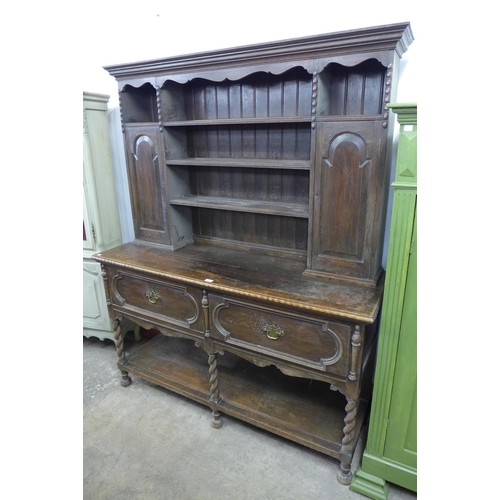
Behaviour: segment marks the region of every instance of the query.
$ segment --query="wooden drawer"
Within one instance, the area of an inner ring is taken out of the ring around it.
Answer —
[[[331,321],[326,319],[285,311],[231,298],[216,296],[210,293],[209,300],[211,311],[211,330],[213,339],[222,340],[227,344],[249,351],[318,370],[343,376],[347,376],[351,326]]]
[[[151,322],[160,327],[165,326],[177,329],[188,330],[193,333],[203,334],[203,320],[201,312],[201,303],[202,295],[201,290],[172,282],[157,279],[128,272],[117,271],[113,273],[110,282],[110,293],[114,308],[119,309]]]

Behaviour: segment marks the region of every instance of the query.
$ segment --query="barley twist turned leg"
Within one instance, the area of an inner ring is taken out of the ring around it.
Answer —
[[[124,387],[128,387],[132,382],[127,372],[121,369],[120,366],[125,360],[124,339],[125,334],[121,332],[121,323],[119,319],[115,319],[113,325],[114,331],[114,335],[118,358],[119,361],[118,366],[122,375],[121,384]]]
[[[351,465],[353,448],[355,444],[354,437],[354,430],[356,423],[356,417],[358,409],[359,400],[348,400],[345,410],[346,410],[346,416],[344,420],[345,425],[343,429],[344,436],[342,440],[341,455],[347,455],[348,458],[341,459],[340,468],[337,477],[338,480],[341,484],[350,485],[352,477]]]
[[[218,377],[217,360],[217,354],[210,354],[209,357],[210,390],[210,401],[216,403],[220,400],[219,387]],[[215,428],[220,428],[223,423],[220,412],[214,408],[212,409],[213,419],[211,425]]]

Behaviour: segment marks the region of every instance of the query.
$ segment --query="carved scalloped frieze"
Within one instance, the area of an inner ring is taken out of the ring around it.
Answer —
[[[121,93],[128,85],[133,88],[138,89],[144,85],[149,84],[154,87],[156,86],[156,77],[154,76],[149,77],[151,78],[147,77],[136,78],[124,81],[118,81],[118,89]]]
[[[190,78],[201,75],[210,70],[216,72],[218,67],[225,74],[229,71],[244,72],[246,67],[269,67],[275,71],[280,64],[289,66],[303,61],[344,56],[348,59],[368,53],[379,56],[395,51],[400,57],[413,40],[410,24],[406,22],[304,37],[215,50],[146,61],[108,66],[103,68],[119,80],[128,77],[134,81],[147,79],[147,75],[164,75],[165,79],[172,75],[182,73]]]
[[[389,63],[389,54],[385,52],[380,53],[360,54],[353,54],[343,55],[336,57],[330,57],[318,60],[317,63],[317,69],[319,73],[323,72],[326,68],[332,64],[338,64],[344,67],[352,68],[370,60],[374,60],[386,67]]]
[[[266,73],[277,76],[295,68],[300,67],[304,68],[308,73],[313,74],[313,65],[312,61],[299,61],[295,60],[290,62],[274,63],[267,65],[261,65],[249,66],[238,68],[226,68],[218,70],[207,70],[194,73],[184,73],[167,75],[157,79],[158,86],[162,88],[166,81],[173,81],[180,84],[184,84],[196,78],[200,78],[219,83],[227,80],[234,82],[253,74],[258,73]]]

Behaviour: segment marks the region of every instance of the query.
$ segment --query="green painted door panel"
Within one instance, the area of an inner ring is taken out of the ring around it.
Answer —
[[[398,349],[397,360],[395,370],[393,392],[388,424],[386,444],[384,455],[390,459],[413,468],[417,468],[417,330],[417,236],[416,213],[415,215],[414,230],[410,254],[405,296],[401,324],[401,333]],[[403,441],[400,436],[406,437]]]
[[[360,465],[349,488],[375,500],[388,500],[390,482],[417,492],[417,486],[417,107],[415,103],[386,105],[396,113],[400,128],[395,180],[392,185],[394,192],[384,298],[382,309],[374,385],[367,441]]]

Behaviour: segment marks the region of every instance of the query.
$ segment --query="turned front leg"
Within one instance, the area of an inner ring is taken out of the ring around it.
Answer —
[[[128,372],[122,369],[121,366],[125,361],[125,357],[124,342],[125,333],[126,332],[122,333],[121,326],[121,322],[118,318],[113,321],[114,335],[118,358],[118,367],[120,370],[122,376],[121,379],[121,385],[124,387],[128,387],[132,382],[128,374]]]
[[[352,334],[351,341],[351,359],[349,373],[346,386],[346,394],[347,404],[345,408],[346,414],[344,421],[343,436],[340,453],[340,467],[337,478],[340,483],[346,485],[350,485],[352,478],[351,463],[355,445],[357,440],[355,438],[356,419],[359,405],[360,387],[363,335],[364,329],[356,325]]]
[[[212,411],[213,419],[211,425],[215,428],[220,428],[223,424],[221,413],[217,409],[215,405],[219,402],[220,398],[219,387],[218,375],[217,362],[217,354],[210,354],[209,357],[210,390],[210,401],[212,404]]]
[[[344,436],[342,440],[341,451],[341,461],[339,471],[337,477],[338,481],[342,484],[347,485],[351,484],[352,476],[351,465],[354,448],[356,442],[355,437],[356,418],[359,404],[359,400],[348,400],[345,410],[346,410],[346,415],[344,419],[344,426],[343,430]]]
[[[206,290],[203,290],[202,305],[204,324],[205,349],[209,355],[208,362],[209,366],[210,386],[210,392],[209,405],[212,410],[213,419],[211,425],[215,428],[220,428],[223,424],[221,414],[217,408],[217,405],[220,400],[219,385],[217,363],[217,353],[215,352],[213,342],[210,333],[209,310],[208,294]]]

